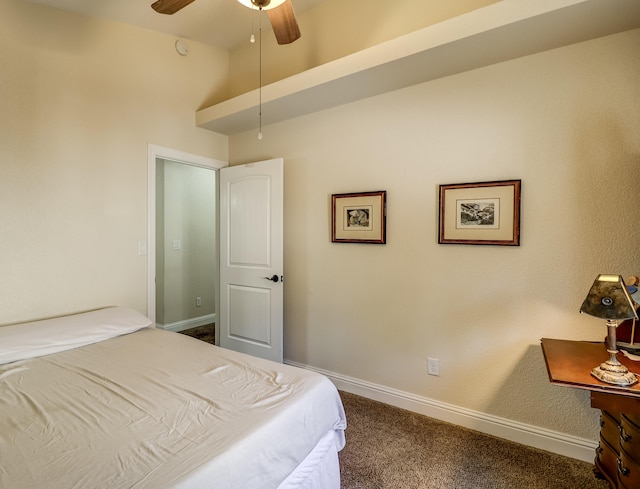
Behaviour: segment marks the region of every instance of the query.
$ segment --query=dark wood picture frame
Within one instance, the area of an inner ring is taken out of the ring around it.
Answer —
[[[444,244],[520,246],[520,218],[521,180],[496,181],[439,185],[439,225],[438,244]]]
[[[359,243],[386,244],[386,191],[374,191],[370,192],[332,194],[332,224],[331,241],[335,243]]]

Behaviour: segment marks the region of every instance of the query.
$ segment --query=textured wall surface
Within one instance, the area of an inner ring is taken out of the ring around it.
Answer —
[[[174,49],[174,38],[141,29],[71,14],[21,1],[5,0],[0,5],[0,214],[0,324],[116,304],[146,310],[147,257],[138,255],[138,243],[147,241],[147,147],[148,143],[227,160],[228,138],[194,127],[194,112],[226,77],[228,53],[193,43],[188,57],[180,57]]]
[[[255,130],[230,138],[231,164],[282,156],[285,160],[285,358],[345,375],[478,411],[595,440],[598,427],[597,412],[589,407],[588,393],[549,385],[538,340],[543,337],[600,340],[606,335],[603,323],[577,312],[597,273],[638,274],[639,207],[635,205],[640,179],[640,33],[636,30],[471,71],[263,128],[264,140],[257,141]],[[521,247],[437,245],[438,184],[522,179]],[[330,194],[373,190],[388,190],[387,245],[332,244],[330,240]],[[426,375],[426,357],[440,359],[440,377]]]

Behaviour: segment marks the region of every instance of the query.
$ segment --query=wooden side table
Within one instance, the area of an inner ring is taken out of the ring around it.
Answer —
[[[626,388],[601,382],[590,374],[592,369],[609,358],[605,343],[585,342],[542,338],[541,344],[550,380],[552,384],[587,390],[591,393],[591,407],[601,410],[601,423],[600,442],[596,452],[594,473],[597,477],[605,479],[612,488],[636,489],[640,487],[640,382]],[[618,358],[630,371],[640,375],[640,362],[633,362],[619,353]]]

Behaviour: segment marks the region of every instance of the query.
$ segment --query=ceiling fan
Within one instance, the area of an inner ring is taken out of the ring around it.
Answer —
[[[296,19],[291,0],[237,0],[242,4],[250,8],[256,8],[259,10],[266,10],[278,44],[289,44],[302,37]],[[175,13],[193,2],[195,0],[156,0],[151,6],[156,12],[170,15]]]

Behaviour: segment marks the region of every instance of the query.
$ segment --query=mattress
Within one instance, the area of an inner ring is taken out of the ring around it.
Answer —
[[[226,350],[177,333],[154,329],[145,317],[127,308],[110,308],[79,317],[0,327],[0,487],[74,488],[87,487],[131,488],[276,488],[295,477],[314,456],[316,447],[335,453],[344,446],[345,414],[336,388],[326,377],[309,371]]]

